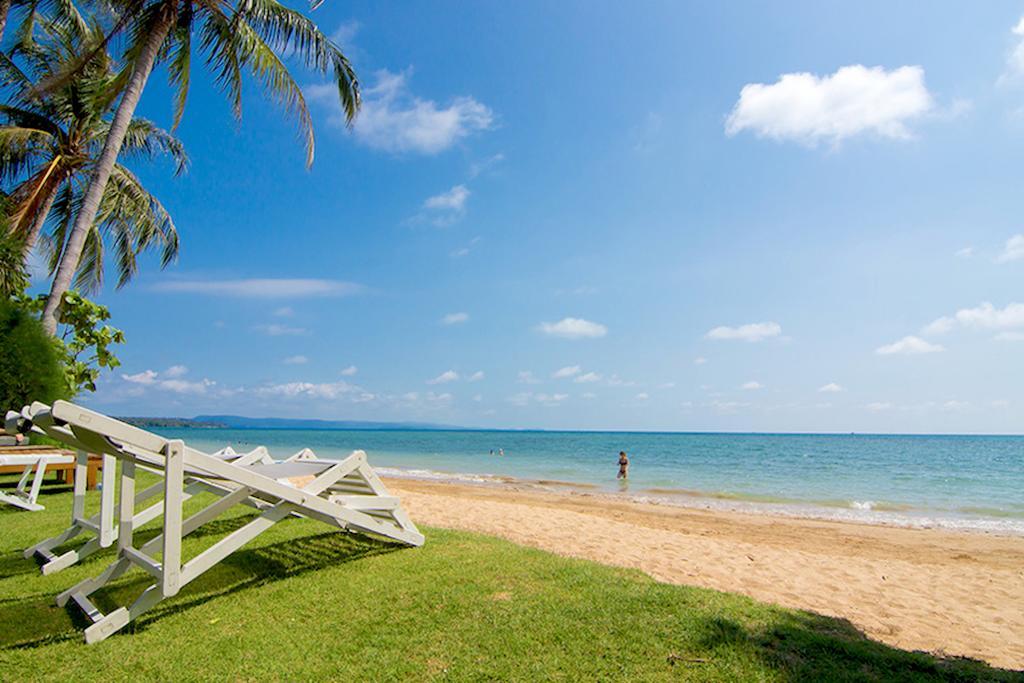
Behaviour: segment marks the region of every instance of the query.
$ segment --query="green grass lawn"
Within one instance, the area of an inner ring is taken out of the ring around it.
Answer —
[[[295,519],[282,522],[121,633],[89,647],[81,637],[83,618],[54,604],[54,594],[83,578],[97,573],[113,558],[111,549],[93,556],[81,565],[45,578],[19,550],[64,528],[72,500],[66,489],[52,489],[40,498],[48,510],[34,514],[0,506],[0,680],[75,679],[220,680],[476,680],[923,681],[1024,680],[1021,674],[993,669],[981,663],[905,652],[865,639],[849,623],[813,614],[773,607],[742,597],[703,589],[659,584],[640,572],[563,558],[481,535],[428,528],[426,547],[411,550],[331,530],[321,523]],[[186,553],[196,553],[248,519],[245,512],[205,527],[188,539]],[[96,596],[100,609],[110,609],[113,600],[131,600],[150,580],[137,570],[120,579],[116,588]]]

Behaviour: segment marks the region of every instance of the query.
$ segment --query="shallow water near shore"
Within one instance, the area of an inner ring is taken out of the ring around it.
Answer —
[[[312,448],[322,459],[343,457],[356,448],[367,451],[370,461],[387,475],[497,485],[515,485],[625,496],[643,501],[912,526],[955,528],[1024,535],[1024,436],[824,435],[489,431],[263,430],[165,428],[158,431],[169,437],[182,438],[201,449],[212,450],[228,445],[240,450],[265,444],[276,458],[285,457],[302,448]],[[629,482],[616,481],[618,450],[627,450],[631,460]]]

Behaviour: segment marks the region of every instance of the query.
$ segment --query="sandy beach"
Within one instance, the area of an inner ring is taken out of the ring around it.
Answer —
[[[1024,538],[975,533],[900,528],[638,503],[599,494],[546,492],[521,489],[392,479],[388,481],[418,523],[485,533],[559,554],[642,570],[658,580],[744,594],[763,601],[847,619],[869,637],[900,648],[976,658],[1000,667],[1024,668]]]

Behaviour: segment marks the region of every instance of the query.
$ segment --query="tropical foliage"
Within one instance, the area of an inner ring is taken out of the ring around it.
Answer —
[[[182,118],[189,90],[193,58],[198,52],[218,84],[226,93],[237,117],[241,115],[243,80],[247,74],[263,85],[264,92],[297,119],[305,143],[308,165],[313,162],[314,142],[311,117],[302,92],[280,55],[284,51],[313,71],[332,75],[343,107],[350,121],[359,107],[358,82],[350,63],[338,46],[308,18],[274,0],[115,0],[113,7],[120,17],[111,30],[124,36],[128,43],[124,66],[125,85],[100,154],[83,195],[43,313],[43,323],[50,331],[56,328],[57,311],[85,251],[88,234],[101,209],[101,204],[107,185],[112,179],[117,159],[127,139],[130,122],[155,63],[165,62],[175,93],[175,125]],[[72,73],[80,69],[82,58],[66,67]],[[50,83],[62,83],[66,78],[54,77]]]
[[[54,230],[42,243],[52,271],[56,270],[63,254],[68,229],[81,203],[82,186],[94,167],[110,127],[108,119],[118,92],[113,62],[104,50],[96,51],[81,69],[42,99],[33,95],[35,85],[54,77],[80,50],[89,50],[104,38],[98,26],[82,29],[54,23],[42,24],[45,41],[21,41],[8,56],[0,54],[0,82],[9,92],[8,102],[0,107],[0,180],[15,185],[11,192],[8,230],[21,239],[26,258],[35,245],[48,218]],[[94,291],[101,285],[104,271],[104,237],[115,247],[119,286],[126,284],[137,270],[137,254],[150,248],[160,248],[163,266],[176,257],[179,239],[172,219],[160,203],[123,164],[116,163],[98,215],[87,234],[75,286]],[[148,120],[136,118],[129,123],[122,157],[151,160],[162,154],[173,158],[178,174],[185,169],[188,161],[181,142]]]
[[[182,118],[189,91],[193,59],[200,60],[227,96],[236,116],[241,117],[243,80],[251,78],[297,122],[309,165],[313,162],[314,142],[311,117],[302,92],[285,63],[286,59],[332,78],[349,122],[359,109],[359,83],[346,55],[308,17],[273,0],[118,0],[78,5],[72,0],[0,0],[0,38],[4,35],[12,5],[17,22],[0,55],[0,289],[5,314],[21,328],[37,330],[28,320],[36,317],[52,338],[39,353],[57,358],[64,394],[94,389],[101,370],[120,365],[110,347],[124,342],[123,332],[108,325],[109,311],[72,290],[99,291],[108,267],[104,255],[112,252],[119,288],[137,272],[139,254],[156,249],[164,266],[178,254],[179,236],[173,220],[159,200],[146,190],[127,165],[169,157],[177,175],[188,163],[181,141],[152,122],[133,115],[154,65],[165,64],[174,92],[173,130]],[[49,294],[28,297],[30,256],[41,253],[52,277]],[[9,371],[24,380],[32,362],[10,364]],[[36,386],[34,400],[57,395]],[[124,48],[112,57],[111,46]],[[18,332],[28,339],[36,332]]]
[[[0,347],[3,351],[0,355],[0,409],[18,408],[33,401],[51,402],[56,399],[69,397],[72,393],[62,362],[60,342],[48,336],[42,327],[39,320],[27,310],[11,301],[0,300]]]

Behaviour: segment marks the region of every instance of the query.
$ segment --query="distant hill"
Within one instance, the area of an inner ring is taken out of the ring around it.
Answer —
[[[212,420],[180,418],[148,417],[118,417],[117,419],[132,425],[142,428],[180,427],[197,428],[226,428],[227,424]]]
[[[439,424],[411,422],[378,422],[310,419],[275,418],[258,418],[228,415],[202,415],[182,422],[191,422],[198,425],[213,424],[223,427],[238,429],[302,429],[347,430],[367,429],[384,430],[439,430],[462,429],[461,427]],[[193,426],[192,424],[164,426]]]

